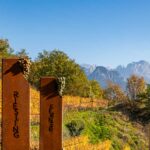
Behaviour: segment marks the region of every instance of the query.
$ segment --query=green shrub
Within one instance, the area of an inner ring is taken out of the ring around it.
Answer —
[[[72,121],[68,123],[65,125],[69,131],[70,136],[74,137],[75,136],[79,136],[83,130],[84,129],[84,125],[83,121],[79,120],[72,120]]]

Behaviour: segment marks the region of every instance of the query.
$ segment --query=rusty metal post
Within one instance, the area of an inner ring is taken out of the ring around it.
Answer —
[[[44,77],[45,78],[41,78],[41,82],[40,101],[40,150],[62,150],[62,98],[59,96],[58,91],[58,87],[56,78]]]
[[[29,150],[30,145],[29,142],[29,85],[27,81],[24,77],[18,63],[18,59],[3,59],[2,62],[2,150]]]

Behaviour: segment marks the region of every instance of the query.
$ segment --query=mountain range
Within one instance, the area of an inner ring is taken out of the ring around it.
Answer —
[[[108,83],[108,81],[110,81],[119,85],[124,89],[125,89],[127,80],[130,76],[134,74],[140,77],[144,77],[145,81],[150,84],[150,63],[146,61],[142,60],[141,61],[129,63],[127,66],[123,66],[119,65],[119,66],[113,69],[108,68],[103,66],[89,65],[87,64],[81,65],[81,67],[89,79],[92,80],[92,79],[97,80],[100,84],[102,88],[106,88]]]

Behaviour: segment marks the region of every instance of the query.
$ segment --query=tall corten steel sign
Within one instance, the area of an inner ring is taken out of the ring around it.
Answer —
[[[29,85],[26,79],[25,79],[17,59],[3,59],[2,62],[2,150],[29,150],[29,98]]]
[[[44,77],[45,78],[41,78],[41,89],[40,94],[41,92],[40,99],[40,150],[62,150],[62,98],[58,93],[58,89],[57,82],[56,78]]]

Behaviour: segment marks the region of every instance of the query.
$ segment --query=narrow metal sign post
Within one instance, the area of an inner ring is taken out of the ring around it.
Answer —
[[[58,91],[58,87],[56,78],[44,77],[45,78],[41,78],[41,82],[40,101],[40,150],[62,150],[62,99],[60,95],[59,97]]]
[[[30,100],[29,93],[29,85],[27,81],[24,77],[22,71],[18,62],[18,59],[3,59],[2,62],[2,150],[29,150],[30,145],[29,142],[29,98]]]

